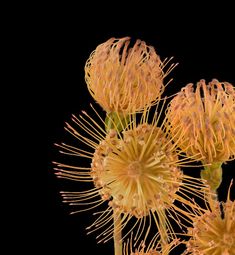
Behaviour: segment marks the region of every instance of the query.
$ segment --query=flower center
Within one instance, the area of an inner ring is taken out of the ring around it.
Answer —
[[[141,162],[135,161],[131,163],[130,163],[127,168],[127,173],[129,177],[137,179],[138,178],[139,178],[142,173],[142,167],[140,163]]]

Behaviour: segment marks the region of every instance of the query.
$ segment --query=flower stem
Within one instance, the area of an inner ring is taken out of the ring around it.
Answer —
[[[166,223],[166,218],[165,211],[166,210],[162,209],[160,214],[158,215],[159,219],[160,226],[159,227],[161,228],[160,231],[161,240],[162,250],[163,248],[168,242],[167,236]]]
[[[114,247],[115,255],[122,255],[122,242],[121,225],[121,216],[119,212],[119,214],[115,213],[115,210],[114,212],[114,231],[113,235],[114,241]]]
[[[205,166],[204,168],[205,169],[201,171],[201,178],[206,179],[212,191],[213,192],[214,192],[217,199],[217,195],[216,192],[220,185],[222,181],[222,166],[221,168],[222,163],[220,162],[218,163],[214,163],[209,166]]]
[[[130,121],[130,116],[128,115],[125,116],[118,113],[112,112],[111,113],[107,113],[105,121],[106,127],[106,129],[107,133],[110,129],[114,129],[120,132],[124,129],[125,129],[128,124]]]

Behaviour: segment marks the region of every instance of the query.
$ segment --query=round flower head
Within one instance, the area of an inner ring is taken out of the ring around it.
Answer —
[[[118,39],[112,38],[97,47],[95,51],[91,54],[85,65],[85,78],[89,91],[93,97],[102,107],[107,112],[118,112],[124,114],[142,110],[145,106],[153,103],[158,99],[159,99],[164,90],[163,79],[173,68],[173,63],[170,67],[164,74],[163,69],[168,62],[162,62],[152,46],[147,46],[145,42],[140,40],[137,40],[133,47],[129,47],[130,41],[129,37]]]
[[[64,153],[91,159],[91,167],[89,168],[68,165],[60,163],[56,163],[58,176],[79,181],[92,182],[95,186],[90,190],[79,192],[63,192],[62,194],[66,202],[76,205],[83,203],[86,205],[90,204],[92,208],[103,203],[107,204],[107,209],[101,213],[99,217],[88,229],[94,228],[90,232],[107,226],[106,230],[97,237],[102,241],[106,241],[112,238],[113,234],[113,224],[115,224],[117,230],[121,231],[131,219],[135,219],[135,223],[126,234],[127,236],[136,226],[135,236],[141,236],[145,225],[154,223],[157,227],[160,233],[161,237],[167,237],[169,232],[169,238],[176,238],[170,222],[165,215],[169,215],[174,219],[177,224],[181,224],[179,218],[186,218],[188,212],[184,211],[173,202],[177,201],[186,205],[193,206],[188,195],[196,195],[202,198],[206,189],[203,182],[191,177],[184,175],[179,167],[191,161],[186,158],[179,158],[179,153],[166,132],[163,124],[159,127],[157,127],[159,117],[158,110],[156,106],[156,112],[150,122],[149,110],[145,110],[139,116],[131,115],[129,123],[123,131],[119,133],[118,129],[112,129],[108,131],[100,126],[88,115],[84,112],[86,118],[80,115],[80,119],[73,116],[72,120],[92,137],[87,138],[68,124],[66,129],[79,140],[92,147],[93,151],[87,151],[66,144],[58,145],[66,151]],[[139,122],[136,120],[140,117]]]
[[[210,200],[208,210],[204,211],[202,210],[195,211],[195,214],[192,218],[193,222],[193,228],[189,228],[189,235],[193,237],[187,242],[187,247],[186,254],[202,255],[212,255],[216,254],[223,255],[230,255],[235,254],[235,201],[231,201],[228,194],[227,202],[221,204],[221,203],[215,200]]]
[[[167,115],[171,128],[170,130],[179,147],[189,156],[193,156],[198,159],[206,163],[224,162],[235,157],[235,90],[233,86],[226,82],[222,83],[216,80],[212,80],[207,86],[204,80],[201,80],[197,85],[194,92],[193,84],[189,84],[180,91],[173,99],[170,104]]]

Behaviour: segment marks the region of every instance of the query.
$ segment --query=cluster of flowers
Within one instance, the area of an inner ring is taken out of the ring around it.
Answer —
[[[99,216],[92,225],[87,228],[91,232],[102,230],[97,237],[99,242],[106,242],[114,238],[115,255],[151,255],[168,254],[182,242],[185,246],[185,254],[222,254],[226,255],[235,254],[235,203],[230,197],[232,182],[228,191],[227,202],[220,203],[215,193],[222,180],[222,164],[235,158],[235,88],[230,83],[213,80],[207,84],[205,80],[200,80],[196,85],[188,84],[170,100],[164,112],[168,98],[161,98],[165,88],[164,79],[176,65],[170,64],[171,58],[162,61],[154,49],[143,41],[138,40],[131,46],[129,37],[118,39],[112,38],[97,47],[86,62],[85,69],[85,78],[89,92],[106,113],[105,120],[91,104],[91,108],[98,120],[84,112],[78,117],[72,116],[72,124],[66,123],[66,130],[80,142],[85,144],[86,149],[64,143],[56,144],[62,154],[90,159],[90,166],[86,167],[58,162],[54,162],[57,177],[78,181],[93,183],[91,189],[75,192],[61,192],[64,201],[72,205],[85,205],[80,211],[85,211],[101,206]],[[184,174],[181,168],[191,166],[195,162],[200,162],[200,167],[204,168],[201,172],[201,179]],[[153,238],[148,242],[151,229],[156,229]],[[199,205],[196,199],[203,201],[204,207]],[[183,233],[177,233],[176,229],[181,229]]]

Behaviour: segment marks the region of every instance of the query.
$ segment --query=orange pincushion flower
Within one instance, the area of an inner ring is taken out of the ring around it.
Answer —
[[[85,69],[85,78],[89,91],[93,97],[102,107],[107,112],[118,112],[124,114],[128,114],[133,112],[142,110],[145,106],[153,103],[158,99],[159,99],[164,90],[163,79],[172,69],[174,67],[173,63],[164,75],[163,68],[167,63],[162,62],[152,46],[147,46],[145,42],[140,40],[137,40],[133,47],[128,47],[130,43],[130,37],[126,37],[120,39],[112,38],[104,43],[99,45],[86,62]]]
[[[111,130],[108,136],[97,148],[94,154],[92,166],[92,175],[94,180],[95,186],[99,187],[104,199],[109,200],[112,196],[111,206],[121,211],[133,215],[138,218],[149,214],[151,209],[153,209],[167,206],[167,204],[171,204],[176,192],[179,188],[180,183],[183,175],[180,170],[173,165],[168,165],[172,162],[178,162],[177,152],[172,151],[172,146],[167,139],[164,133],[159,128],[146,124],[142,124],[133,129],[123,131],[123,139],[118,138],[118,134],[115,130]]]
[[[95,187],[89,190],[80,192],[63,192],[64,201],[74,205],[81,205],[82,203],[93,208],[107,202],[108,207],[91,226],[94,229],[89,232],[108,226],[108,227],[98,238],[102,241],[106,241],[112,238],[113,234],[113,224],[118,224],[116,230],[121,231],[128,223],[133,218],[136,222],[126,235],[136,227],[140,230],[146,224],[152,225],[154,221],[161,235],[166,237],[169,232],[169,238],[175,238],[174,232],[170,222],[167,218],[167,214],[171,215],[177,224],[181,224],[179,218],[186,218],[188,212],[184,211],[173,202],[177,201],[186,205],[193,206],[187,194],[196,195],[203,198],[205,190],[204,182],[189,176],[184,175],[180,167],[190,161],[187,158],[179,159],[178,151],[163,127],[157,127],[159,117],[155,114],[150,123],[149,110],[145,110],[141,115],[140,123],[137,123],[137,119],[136,115],[131,116],[130,123],[122,132],[112,129],[108,132],[84,112],[87,119],[82,116],[79,118],[73,116],[72,121],[91,136],[90,138],[83,135],[68,124],[66,129],[76,138],[92,148],[94,151],[89,151],[65,144],[59,145],[63,150],[65,154],[91,159],[92,162],[91,167],[81,167],[73,165],[59,163],[55,163],[58,176],[64,178],[82,182],[89,182],[93,183]],[[141,234],[142,231],[136,231],[136,235]],[[193,188],[198,186],[202,189]]]
[[[227,202],[221,203],[215,200],[210,200],[208,210],[205,211],[201,210],[195,211],[195,215],[192,216],[193,224],[193,228],[189,228],[189,235],[193,237],[188,241],[186,254],[201,255],[212,255],[216,254],[225,255],[230,255],[235,254],[235,201],[231,201],[228,194]]]
[[[196,90],[193,89],[193,84],[189,84],[181,90],[181,92],[171,101],[167,115],[169,121],[171,133],[178,145],[188,156],[192,156],[206,163],[224,162],[235,157],[235,90],[233,86],[226,82],[220,82],[216,80],[212,80],[207,86],[204,80],[200,80],[197,84]]]

